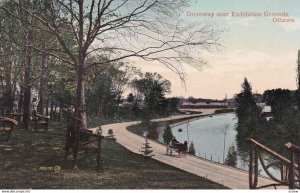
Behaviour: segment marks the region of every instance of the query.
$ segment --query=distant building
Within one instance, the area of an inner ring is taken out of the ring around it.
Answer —
[[[262,102],[259,102],[255,104],[261,109],[261,110],[265,108],[264,107],[266,106],[266,104]]]
[[[131,109],[135,107],[135,106],[140,109],[146,108],[146,106],[144,102],[139,102],[135,103],[137,102],[132,102],[124,101],[123,103],[119,104],[119,107],[124,108],[126,108]]]
[[[260,102],[255,104],[261,109],[261,116],[266,118],[267,120],[268,121],[273,118],[272,110],[271,106],[266,105],[266,103]]]
[[[273,118],[273,116],[271,106],[266,106],[262,109],[261,116],[266,118],[267,120],[268,121]]]
[[[235,100],[233,99],[227,99],[226,101],[228,105],[228,108],[235,108],[236,106]]]
[[[180,106],[180,108],[185,109],[190,109],[207,108],[228,108],[229,104],[230,103],[223,101],[225,102],[212,102],[206,101],[208,102],[198,102],[194,103],[188,102],[182,102]]]

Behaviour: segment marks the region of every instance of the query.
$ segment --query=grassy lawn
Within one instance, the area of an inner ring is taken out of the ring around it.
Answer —
[[[30,188],[37,189],[53,189],[57,188],[62,189],[223,189],[225,187],[203,178],[188,173],[164,164],[152,159],[146,159],[141,156],[130,152],[115,142],[106,140],[103,141],[102,160],[102,165],[100,171],[95,171],[96,160],[96,156],[83,152],[79,154],[78,164],[79,170],[71,170],[72,159],[70,155],[67,165],[63,165],[65,134],[66,126],[57,122],[51,122],[48,133],[27,131],[15,129],[9,142],[3,141],[4,138],[2,132],[0,135],[0,189]],[[94,124],[90,126],[96,126],[96,124],[111,123],[112,120],[99,121],[91,120]],[[62,170],[56,173],[52,170],[55,165],[61,166]]]

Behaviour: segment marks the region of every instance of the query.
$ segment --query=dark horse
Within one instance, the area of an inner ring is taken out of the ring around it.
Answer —
[[[187,142],[186,140],[183,144],[181,143],[177,145],[179,155],[180,157],[181,153],[185,155],[187,152],[188,148],[187,145],[188,147]]]
[[[177,152],[178,152],[179,156],[181,156],[181,154],[185,154],[184,155],[187,153],[188,147],[187,142],[186,140],[183,144],[181,143],[176,144],[175,146],[167,145],[167,154],[171,154],[170,155],[172,154],[172,150],[175,150]]]

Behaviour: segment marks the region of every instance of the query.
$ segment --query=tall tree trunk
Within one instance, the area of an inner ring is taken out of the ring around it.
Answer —
[[[81,61],[81,63],[77,71],[77,97],[75,109],[75,116],[82,121],[82,126],[83,128],[87,128],[86,110],[85,95],[85,88],[84,73],[85,75],[84,68],[84,61]]]
[[[8,64],[6,68],[5,69],[5,80],[6,86],[5,99],[6,97],[5,104],[5,110],[8,114],[9,113],[13,111],[13,103],[14,99],[13,96],[12,73],[12,62],[10,61],[8,61]]]
[[[98,105],[97,114],[96,115],[97,117],[100,116],[101,106],[102,105]]]
[[[17,85],[17,80],[16,75],[13,80],[13,92],[12,93],[13,97],[12,95],[13,101],[13,111],[14,109],[14,102],[16,97]]]
[[[59,109],[58,122],[61,122],[62,116],[62,105],[63,104],[59,103]]]
[[[31,82],[30,78],[31,74],[30,72],[31,60],[31,50],[30,46],[26,46],[25,49],[25,53],[24,72],[24,83],[23,81],[24,87],[24,95],[23,108],[23,112],[22,127],[26,130],[28,130],[30,127],[30,112],[31,94]],[[29,31],[28,36],[27,45],[30,45],[32,35]]]
[[[33,34],[32,25],[33,19],[32,17],[21,10],[20,11],[20,15],[22,15],[22,17],[26,18],[26,22],[22,22],[20,23],[25,32],[23,39],[25,40],[24,55],[24,68],[23,89],[23,113],[22,124],[22,128],[26,130],[30,129],[30,114],[31,94],[31,56],[32,48],[30,47],[32,43],[33,38]],[[25,3],[24,1],[20,1],[21,4]]]
[[[53,113],[54,109],[53,111],[54,106],[54,102],[52,101],[51,100],[50,113],[50,119],[53,120],[54,120],[54,111]]]
[[[47,60],[47,56],[45,52],[43,52],[41,58],[41,73],[39,89],[39,99],[40,97],[39,103],[37,109],[40,114],[44,114],[44,98],[46,86],[45,83],[46,85],[46,75],[45,68]]]
[[[57,120],[57,103],[53,104],[55,105],[54,108],[54,112],[53,116],[54,120]]]
[[[79,0],[78,3],[79,10],[78,21],[78,43],[79,41],[78,54],[77,69],[77,92],[76,90],[77,98],[75,108],[75,117],[76,117],[81,120],[82,125],[80,125],[84,128],[87,128],[86,106],[85,99],[85,65],[84,67],[85,62],[86,52],[88,47],[85,47],[85,42],[90,40],[84,40],[84,24],[85,26],[84,17],[84,2],[83,0]]]
[[[20,84],[20,90],[19,94],[18,98],[19,96],[18,105],[18,112],[21,113],[23,112],[23,99],[24,93],[23,95],[24,89],[23,88],[23,84]]]
[[[49,101],[47,100],[45,100],[46,108],[46,116],[49,116]]]
[[[17,102],[17,111],[18,113],[22,113],[23,111],[23,105],[24,87],[23,83],[24,81],[24,71],[25,57],[26,55],[25,50],[21,51],[16,57],[15,69],[15,74],[14,81],[16,82],[16,86],[18,86],[19,88],[18,90],[17,87],[15,91],[17,96],[16,97],[18,101]],[[20,129],[21,127],[22,123],[20,121]],[[20,49],[25,49],[23,48],[25,47],[20,47]]]
[[[103,108],[103,104],[101,104],[100,109],[100,117],[104,117]]]
[[[99,111],[98,116],[103,117],[104,117],[103,108],[103,99],[101,99],[98,110]]]
[[[23,83],[24,77],[24,71],[22,71],[21,73],[20,71],[19,80],[19,85],[20,89],[18,93],[18,108],[17,112],[20,113],[24,112],[23,111],[23,105],[24,87]],[[20,54],[19,59],[20,57],[20,62],[23,66],[23,70],[24,69],[25,57],[25,52],[25,51],[21,53],[23,54]]]
[[[105,106],[106,110],[105,109],[106,113],[105,117],[109,118],[108,117],[110,116],[109,107],[108,101],[107,101]]]

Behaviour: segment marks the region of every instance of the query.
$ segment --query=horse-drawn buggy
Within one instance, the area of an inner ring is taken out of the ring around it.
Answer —
[[[188,148],[187,141],[183,142],[185,143],[180,143],[176,140],[177,141],[172,140],[168,145],[167,143],[166,149],[166,153],[167,155],[171,155],[174,153],[172,152],[177,152],[179,156],[184,155],[186,155]]]

